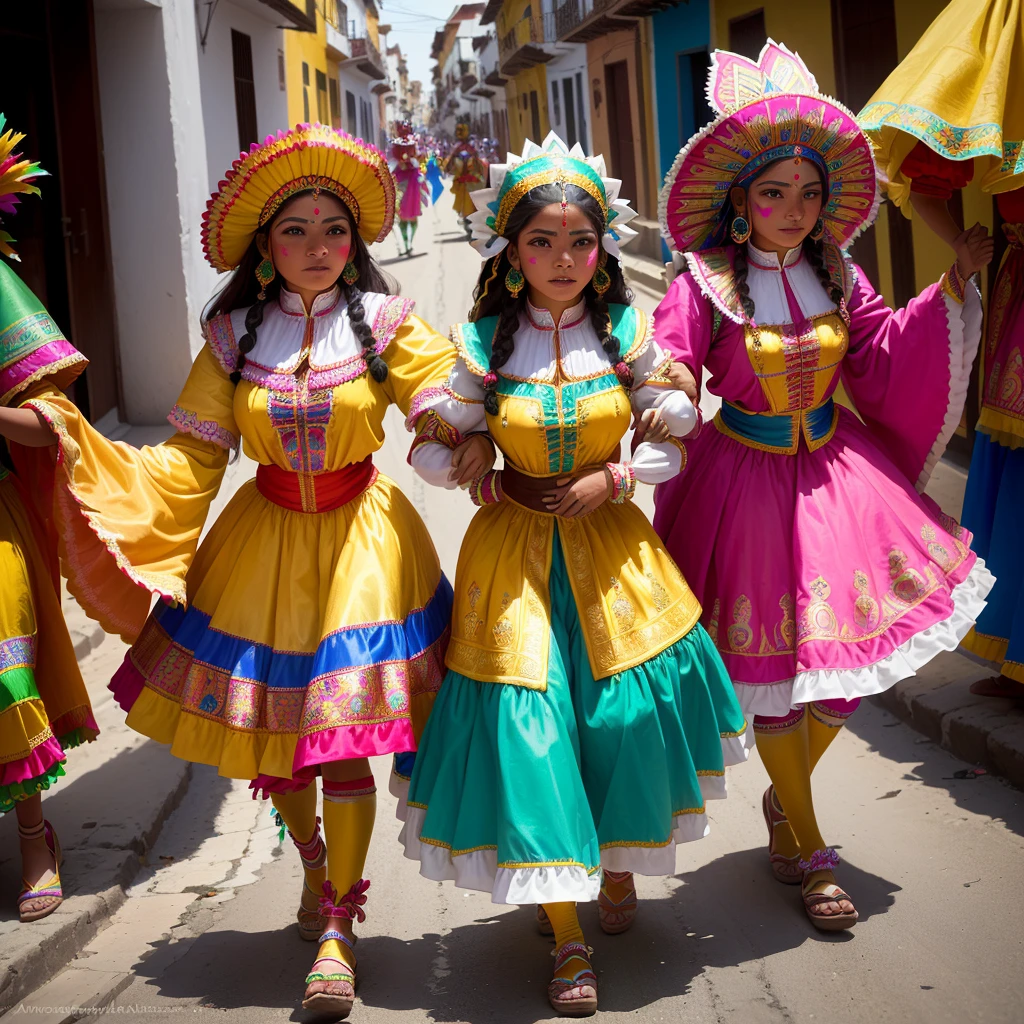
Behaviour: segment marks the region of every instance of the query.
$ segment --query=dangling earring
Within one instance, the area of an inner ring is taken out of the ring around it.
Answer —
[[[825,226],[823,218],[819,217],[814,228],[809,237],[816,242],[821,240],[825,231]]]
[[[730,229],[730,234],[733,241],[737,244],[743,244],[749,239],[751,232],[750,224],[742,214],[737,214],[732,221]]]
[[[521,271],[511,265],[505,279],[505,286],[515,300],[525,285],[525,279]]]
[[[256,268],[255,275],[260,286],[260,290],[257,297],[261,301],[266,300],[266,287],[272,282],[276,275],[276,271],[270,258],[265,241],[257,237],[257,247],[263,258]]]
[[[346,265],[342,273],[342,279],[347,285],[352,286],[359,280],[359,271],[354,262],[350,260]]]
[[[603,297],[607,292],[611,286],[611,278],[606,269],[607,259],[607,253],[602,251],[595,274],[592,281],[594,289],[598,297]]]

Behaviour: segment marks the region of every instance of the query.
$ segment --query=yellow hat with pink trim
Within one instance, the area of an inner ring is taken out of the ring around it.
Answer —
[[[268,137],[235,160],[206,206],[201,234],[205,257],[219,271],[233,270],[240,263],[259,229],[264,228],[287,200],[302,192],[319,190],[332,194],[344,203],[354,218],[356,230],[367,244],[383,240],[391,230],[395,212],[396,186],[383,153],[374,146],[338,130],[319,124],[298,124],[294,129]]]

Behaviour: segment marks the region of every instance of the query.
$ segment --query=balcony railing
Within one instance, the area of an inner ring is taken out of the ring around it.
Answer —
[[[586,41],[603,33],[609,27],[604,24],[606,15],[622,0],[566,0],[555,12],[557,38],[561,40],[574,41]]]
[[[513,75],[526,68],[552,60],[557,55],[552,48],[545,49],[545,44],[554,44],[557,40],[556,18],[554,12],[522,19],[499,39],[499,66],[503,75]]]
[[[359,71],[371,78],[382,81],[388,77],[380,52],[368,37],[352,38],[350,42],[352,59]]]
[[[477,83],[479,79],[479,71],[477,62],[469,60],[459,60],[460,83],[460,87],[464,93],[472,89]]]
[[[346,60],[350,58],[349,33],[349,23],[347,17],[347,6],[340,0],[323,0],[323,13],[325,24],[326,44],[329,56],[336,60]]]

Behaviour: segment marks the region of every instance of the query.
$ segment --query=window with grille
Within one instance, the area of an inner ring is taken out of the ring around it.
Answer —
[[[232,29],[231,34],[234,84],[239,145],[241,151],[246,151],[253,142],[257,141],[257,118],[251,42],[250,36]]]
[[[310,109],[308,89],[310,83],[309,68],[309,64],[303,61],[302,66],[303,104],[304,115],[303,119],[305,123],[310,123]]]
[[[327,79],[326,74],[318,69],[315,71],[316,81],[317,121],[323,125],[329,123],[329,110],[327,84]]]
[[[331,124],[334,129],[342,129],[340,94],[340,88],[338,80],[334,78],[328,79],[330,107]]]

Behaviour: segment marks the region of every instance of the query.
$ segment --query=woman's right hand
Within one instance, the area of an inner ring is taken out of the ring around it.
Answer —
[[[453,452],[451,462],[452,468],[449,474],[449,480],[456,481],[459,486],[464,486],[486,474],[494,465],[496,454],[493,443],[483,434],[475,434],[460,445]]]

